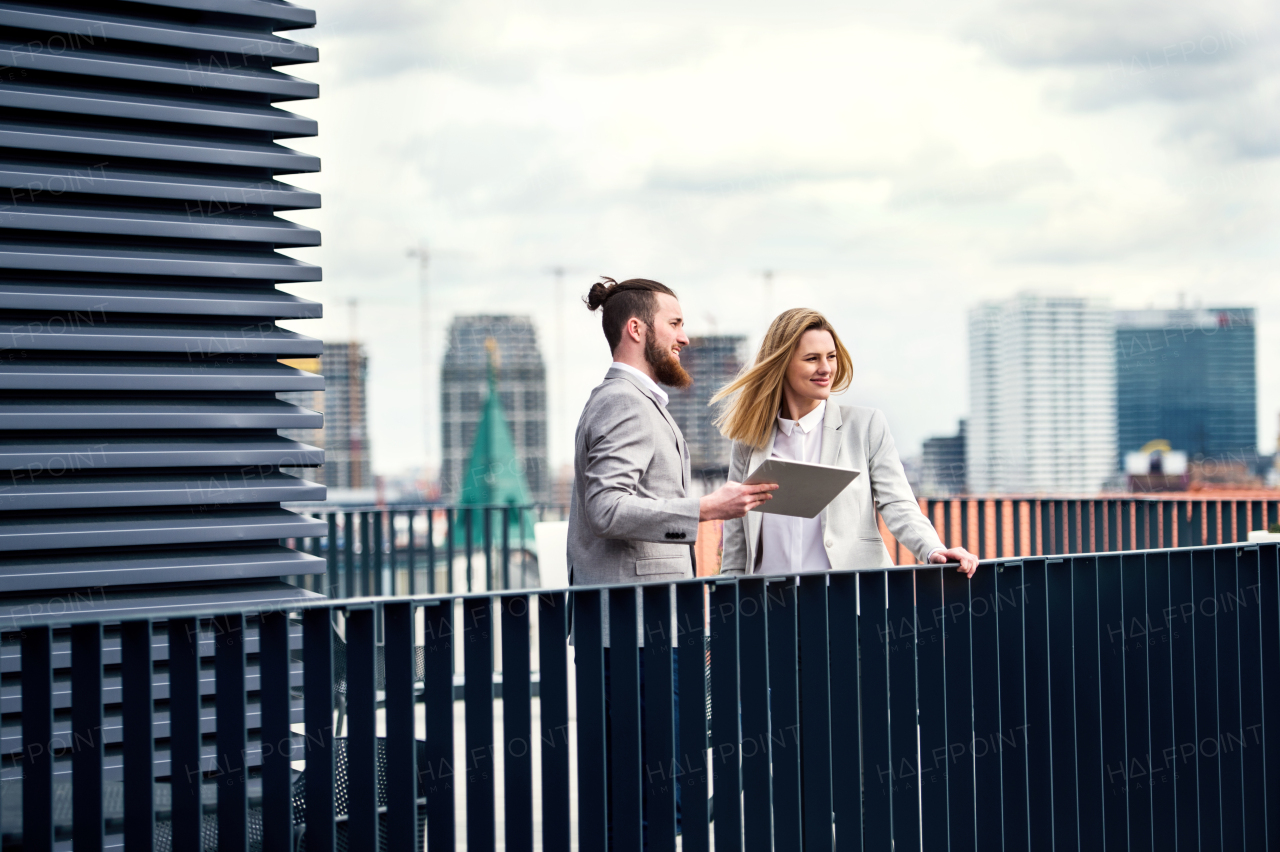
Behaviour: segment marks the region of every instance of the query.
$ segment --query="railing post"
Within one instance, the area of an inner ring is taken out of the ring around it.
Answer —
[[[997,499],[994,503],[995,527],[995,558],[1000,558],[1006,555],[1004,554],[1005,547],[1004,520],[1005,508],[1008,501]]]
[[[377,789],[378,769],[376,727],[377,719],[377,700],[376,619],[372,606],[360,606],[346,610],[347,697],[346,768],[346,807],[349,848],[374,850],[378,845],[378,802]],[[381,527],[381,519],[375,514],[375,522]],[[335,731],[335,736],[340,736],[342,731]]]
[[[493,557],[493,538],[492,521],[494,512],[491,508],[486,506],[480,510],[482,514],[482,542],[484,553],[484,563],[486,590],[494,590],[498,588],[498,580]]]
[[[674,849],[676,842],[677,793],[682,777],[674,773],[678,751],[676,746],[675,659],[674,655],[673,590],[671,584],[654,584],[642,585],[644,641],[644,763],[643,781],[647,806],[647,844],[649,849]]]
[[[609,795],[606,759],[607,746],[602,619],[602,592],[596,590],[572,592],[572,612],[575,643],[574,652],[577,683],[577,724],[579,849],[607,849],[607,814]]]
[[[502,545],[502,569],[503,589],[508,590],[512,588],[510,580],[510,530],[511,506],[504,506],[501,511],[502,525],[501,541]]]
[[[464,515],[465,551],[466,593],[471,593],[473,589],[473,518],[474,510],[468,507],[462,510]]]
[[[304,720],[306,779],[305,802],[305,838],[308,852],[335,852],[336,842],[335,776],[334,683],[331,612],[330,608],[316,607],[303,612]]]
[[[120,628],[121,643],[122,731],[123,771],[125,790],[125,844],[130,848],[151,849],[154,843],[154,752],[152,678],[152,627],[150,621],[125,621]],[[26,710],[24,698],[24,719]]]
[[[248,846],[247,747],[246,695],[245,684],[246,656],[244,642],[244,615],[237,613],[218,617],[213,620],[213,635],[215,647],[215,706],[216,740],[215,775],[217,783],[217,822],[220,849],[246,850]]]
[[[174,849],[199,849],[202,817],[201,792],[202,783],[199,674],[200,670],[199,641],[199,622],[192,618],[173,618],[168,621],[171,797],[172,827]]]
[[[417,596],[416,566],[416,549],[414,521],[416,510],[410,510],[406,512],[407,526],[407,534],[408,590],[410,596]]]
[[[495,774],[493,708],[493,598],[484,597],[463,599],[465,734],[467,761],[465,769],[467,812],[467,847],[482,852],[493,852],[495,843]]]
[[[710,836],[708,806],[709,779],[707,762],[708,735],[707,654],[705,598],[706,586],[700,583],[676,584],[678,646],[676,650],[679,690],[681,698],[677,721],[679,746],[678,763],[684,771],[682,778],[682,848],[691,852],[708,852]]]
[[[454,568],[455,556],[454,534],[455,530],[455,519],[454,508],[445,508],[446,530],[446,565],[445,569],[446,579],[446,592],[452,596],[455,590]],[[470,581],[468,576],[467,583],[469,588]]]
[[[408,849],[421,843],[418,836],[417,802],[423,796],[418,785],[425,784],[425,776],[420,780],[417,761],[418,743],[415,737],[415,623],[413,606],[408,603],[387,603],[384,608],[384,638],[386,746],[386,836],[388,849]]]
[[[426,512],[427,525],[426,534],[426,566],[427,594],[436,594],[436,557],[434,539],[434,510],[428,508]]]
[[[977,554],[979,559],[986,558],[986,545],[987,541],[986,530],[987,500],[984,498],[978,498],[973,502],[977,502]]]
[[[567,622],[566,616],[567,600],[564,593],[553,592],[539,595],[539,715],[541,742],[542,843],[545,850],[569,850],[571,834],[570,811],[571,792],[570,781],[568,675],[566,644]]]
[[[53,677],[51,628],[47,625],[33,625],[22,630],[21,663],[22,709],[21,718],[23,744],[22,766],[23,818],[22,848],[30,852],[52,852],[54,840],[53,809]]]
[[[1025,556],[1022,535],[1022,509],[1026,501],[1016,499],[1011,502],[1012,527],[1013,557]],[[1029,530],[1027,541],[1032,539],[1031,530]],[[1031,526],[1034,526],[1034,518],[1031,518]]]
[[[389,509],[385,511],[386,519],[386,532],[388,559],[390,570],[390,585],[387,593],[390,597],[400,595],[398,580],[398,559],[397,536],[395,524],[396,514],[394,510]]]
[[[739,609],[740,657],[749,664],[740,666],[741,748],[741,774],[743,789],[743,834],[747,852],[771,852],[774,831],[769,710],[770,686],[768,661],[769,657],[769,603],[765,577],[748,577],[739,581]]]
[[[338,527],[338,515],[335,511],[327,514],[328,534],[325,547],[326,551],[326,580],[327,588],[323,591],[328,596],[341,597],[339,571],[338,548],[339,544]]]
[[[464,767],[455,766],[454,743],[454,701],[453,680],[454,640],[454,598],[429,602],[423,609],[424,621],[424,683],[422,696],[427,736],[425,751],[428,764],[422,771],[427,813],[427,839],[429,849],[453,849],[455,844],[455,783]]]
[[[344,515],[344,527],[343,531],[344,545],[344,576],[340,593],[340,597],[346,598],[358,596],[358,583],[355,564],[355,543],[356,533],[355,514],[347,511]]]
[[[102,850],[104,841],[103,782],[103,764],[104,756],[102,690],[103,680],[102,657],[102,626],[100,622],[74,624],[71,629],[71,695],[72,805],[74,817],[72,829],[73,846],[77,850]]]
[[[610,763],[607,781],[611,805],[610,848],[624,852],[640,852],[642,845],[642,780],[644,767],[641,743],[640,681],[641,677],[637,633],[637,586],[617,586],[609,590],[608,646],[605,650],[605,711]]]
[[[530,633],[530,599],[525,595],[501,598],[503,686],[503,739],[505,848],[517,852],[532,852],[534,847]]]
[[[290,678],[289,621],[287,612],[275,610],[259,614],[259,652],[262,756],[263,824],[263,849],[289,849],[293,845],[291,770],[293,736],[290,725]],[[329,517],[332,526],[334,514]]]

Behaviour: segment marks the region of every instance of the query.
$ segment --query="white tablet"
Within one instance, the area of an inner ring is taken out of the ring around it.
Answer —
[[[780,487],[772,493],[772,498],[751,511],[807,518],[814,518],[860,474],[857,470],[772,458],[764,460],[744,481],[748,484],[773,483]]]

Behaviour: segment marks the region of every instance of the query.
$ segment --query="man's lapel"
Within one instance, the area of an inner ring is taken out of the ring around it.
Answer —
[[[628,381],[653,403],[670,427],[676,442],[677,450],[681,457],[682,479],[682,484],[687,490],[688,486],[690,462],[684,440],[681,431],[667,409],[638,378],[626,371],[614,368],[610,368],[606,374],[606,379],[622,379]]]

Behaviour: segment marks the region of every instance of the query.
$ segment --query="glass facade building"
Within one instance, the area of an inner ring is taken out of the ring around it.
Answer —
[[[1184,451],[1191,460],[1209,459],[1253,463],[1257,455],[1257,407],[1255,314],[1253,308],[1198,308],[1194,309],[1120,311],[1115,314],[1117,378],[1117,457],[1139,450],[1151,440],[1166,439],[1174,450]]]
[[[679,426],[689,448],[692,472],[705,479],[716,480],[727,478],[732,444],[712,422],[721,409],[710,407],[710,398],[725,385],[737,377],[742,368],[746,338],[740,335],[710,335],[690,338],[690,345],[681,352],[680,361],[693,380],[690,387],[682,389],[668,388],[669,399],[668,411]]]

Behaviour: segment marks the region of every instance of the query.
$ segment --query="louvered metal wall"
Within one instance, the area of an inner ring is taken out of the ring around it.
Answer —
[[[277,400],[277,392],[322,388],[323,378],[279,364],[278,359],[320,354],[321,342],[281,329],[275,320],[320,316],[320,305],[276,290],[276,283],[319,280],[320,269],[277,253],[276,248],[318,245],[319,232],[276,217],[275,211],[318,207],[319,196],[278,181],[278,175],[317,171],[318,159],[289,149],[277,140],[315,135],[315,122],[276,107],[276,102],[316,97],[318,87],[276,69],[317,59],[316,49],[273,34],[314,25],[314,12],[269,0],[55,0],[36,4],[0,2],[0,208],[0,592],[269,578],[320,571],[322,560],[279,546],[281,538],[324,535],[324,524],[282,509],[281,501],[323,500],[325,489],[279,470],[322,463],[322,451],[278,436],[276,429],[319,427],[321,415]]]

